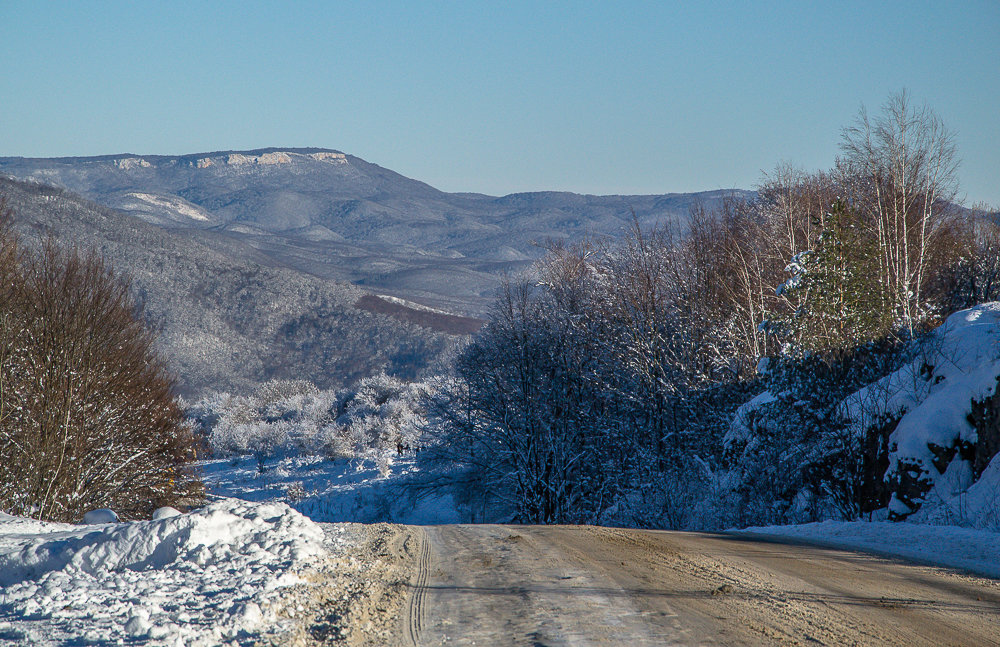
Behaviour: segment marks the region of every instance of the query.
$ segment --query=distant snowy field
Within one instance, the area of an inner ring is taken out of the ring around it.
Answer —
[[[346,459],[330,460],[321,456],[305,456],[288,457],[268,462],[266,471],[260,474],[253,456],[219,459],[202,462],[202,477],[208,491],[216,495],[254,501],[282,501],[315,522],[328,523],[345,522],[368,523],[385,522],[422,525],[457,523],[464,521],[450,495],[426,497],[418,497],[401,486],[415,471],[413,455],[396,458],[386,467],[389,471],[384,477],[372,459]]]
[[[398,486],[415,470],[413,459],[397,459],[384,477],[373,461],[293,457],[270,461],[262,474],[252,456],[207,461],[201,464],[207,488],[218,500],[188,514],[161,513],[161,519],[128,523],[77,525],[46,523],[0,514],[0,645],[251,645],[263,636],[279,637],[292,627],[296,610],[292,590],[308,586],[308,577],[320,560],[349,559],[359,540],[350,525],[335,522],[455,523],[463,518],[451,497],[414,499]],[[979,530],[909,523],[824,522],[796,526],[753,528],[738,532],[816,542],[832,546],[883,553],[1000,577],[1000,534]]]

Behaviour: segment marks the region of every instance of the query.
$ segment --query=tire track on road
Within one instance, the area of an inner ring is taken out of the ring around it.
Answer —
[[[425,530],[421,529],[413,535],[419,542],[417,566],[412,581],[412,591],[408,608],[406,625],[408,638],[411,644],[415,646],[419,645],[420,634],[423,629],[425,608],[424,603],[426,597],[431,561],[429,539]]]
[[[632,647],[683,645],[829,644],[871,647],[996,645],[1000,589],[998,582],[846,551],[750,540],[723,535],[587,527],[462,525],[413,529],[409,571],[410,593],[397,644],[473,646],[482,645],[628,645]]]

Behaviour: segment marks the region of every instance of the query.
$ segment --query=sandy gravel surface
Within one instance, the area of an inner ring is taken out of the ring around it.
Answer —
[[[260,639],[257,644],[270,647],[287,646],[346,645],[352,647],[379,647],[400,643],[399,620],[405,616],[418,563],[415,551],[420,548],[418,528],[384,524],[371,525],[355,524],[322,524],[328,533],[336,532],[338,537],[345,538],[353,545],[353,549],[332,558],[307,575],[308,584],[293,588],[285,598],[283,615],[297,619],[295,630]]]
[[[410,529],[406,552],[415,562],[406,603],[390,645],[630,645],[1000,645],[1000,582],[930,567],[911,565],[879,557],[831,549],[776,543],[733,536],[573,527],[443,526]]]
[[[419,527],[414,526],[337,524],[340,538],[346,533],[355,547],[314,572],[315,585],[297,588],[285,602],[286,613],[298,619],[298,630],[263,644],[299,645],[406,646],[473,645],[481,646],[692,645],[943,645],[1000,646],[1000,581],[843,550],[764,540],[755,537],[581,527],[537,527],[482,525]]]

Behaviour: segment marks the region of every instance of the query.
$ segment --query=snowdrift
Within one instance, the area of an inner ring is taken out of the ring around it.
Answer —
[[[322,528],[282,503],[257,504],[225,499],[188,514],[165,511],[152,521],[77,526],[42,522],[0,514],[0,617],[24,619],[12,624],[0,621],[0,643],[59,644],[67,638],[100,643],[153,640],[159,644],[220,644],[278,621],[276,604],[281,588],[301,582],[300,574],[314,561],[330,553]]]
[[[796,391],[764,392],[740,406],[722,443],[734,466],[724,476],[723,489],[751,492],[738,505],[751,510],[744,516],[750,524],[800,523],[825,519],[850,519],[858,513],[838,504],[837,496],[854,496],[848,502],[864,501],[873,518],[1000,530],[1000,396],[997,388],[1000,377],[1000,303],[987,303],[956,313],[908,349],[907,360],[900,368],[838,400],[834,398],[831,409],[811,408],[816,384],[805,382]],[[827,478],[818,487],[808,476]],[[840,492],[827,484],[846,484]]]

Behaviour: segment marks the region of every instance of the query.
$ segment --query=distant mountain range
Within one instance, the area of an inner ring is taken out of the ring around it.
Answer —
[[[352,283],[376,293],[399,297],[458,314],[481,316],[493,295],[499,273],[519,270],[543,254],[546,241],[619,235],[635,217],[644,225],[685,219],[694,202],[715,203],[732,191],[640,196],[597,196],[555,192],[521,193],[498,197],[466,193],[446,193],[350,155],[329,149],[304,148],[267,149],[172,156],[140,156],[128,154],[80,158],[0,158],[0,173],[65,188],[102,205],[122,211],[168,230],[197,232],[197,241],[223,251],[242,244],[254,249],[264,262],[323,278]]]
[[[150,321],[160,329],[161,346],[180,379],[182,392],[193,396],[208,389],[244,391],[269,378],[303,378],[329,389],[382,369],[406,378],[438,369],[463,338],[478,329],[503,272],[518,272],[543,254],[545,242],[619,236],[636,217],[643,225],[682,221],[697,201],[711,207],[731,192],[637,196],[596,196],[549,192],[514,194],[502,197],[446,193],[350,155],[327,149],[263,149],[170,157],[126,155],[54,159],[0,158],[0,193],[14,210],[18,227],[29,240],[52,234],[59,240],[99,250],[119,270],[130,275]]]

